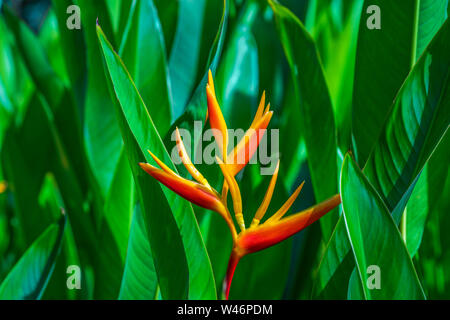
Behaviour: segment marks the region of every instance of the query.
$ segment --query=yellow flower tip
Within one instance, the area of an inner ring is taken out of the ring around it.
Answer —
[[[255,216],[252,222],[252,226],[257,226],[265,214],[268,208],[272,198],[274,189],[276,184],[278,173],[279,171],[280,159],[278,159],[276,167],[262,202],[260,206],[257,210],[255,214]]]
[[[270,109],[270,101],[267,105],[265,111],[264,109],[264,114],[266,114]]]
[[[0,194],[5,192],[7,189],[8,185],[6,181],[0,181]]]
[[[250,126],[250,128],[253,128],[257,122],[263,116],[263,112],[265,103],[265,91],[263,91],[259,105],[257,111],[253,120]]]
[[[161,169],[166,172],[170,174],[176,174],[166,165],[158,158],[149,150],[147,150],[151,156]]]
[[[285,214],[290,208],[297,198],[299,194],[303,187],[305,181],[304,180],[289,198],[276,213],[265,222],[266,223],[271,223],[279,221]]]
[[[215,97],[215,91],[213,78],[211,69],[209,69],[208,72],[208,79],[207,88],[210,87],[212,91]]]
[[[157,162],[158,164],[159,160],[150,150],[147,150],[148,152],[155,161],[156,162]]]
[[[208,182],[198,170],[196,169],[188,155],[183,142],[181,138],[181,136],[177,127],[176,128],[176,144],[178,149],[178,153],[183,164],[187,170],[196,181],[197,181],[208,188],[208,189],[212,190],[212,189]]]

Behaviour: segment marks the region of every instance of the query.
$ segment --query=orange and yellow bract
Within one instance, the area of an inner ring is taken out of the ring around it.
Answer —
[[[277,180],[280,161],[277,165],[262,202],[257,211],[248,229],[243,218],[241,193],[235,176],[249,161],[255,153],[269,123],[273,113],[270,109],[270,104],[265,105],[265,92],[263,92],[261,100],[252,124],[236,147],[229,154],[227,150],[228,140],[227,127],[216,96],[211,71],[209,71],[208,82],[206,88],[208,109],[207,114],[212,129],[216,130],[215,139],[223,158],[215,157],[224,175],[224,181],[221,193],[212,188],[204,177],[195,167],[190,159],[177,128],[176,137],[176,142],[181,160],[184,165],[196,182],[184,178],[175,173],[150,152],[151,156],[160,167],[160,169],[146,163],[140,163],[141,167],[154,178],[184,198],[201,207],[215,211],[223,217],[229,227],[233,241],[233,246],[224,283],[224,293],[227,300],[232,279],[237,264],[241,258],[247,254],[262,250],[283,241],[311,224],[340,204],[341,200],[338,194],[310,208],[283,218],[292,205],[302,189],[303,182],[294,192],[278,211],[261,224],[261,222],[269,206]],[[235,219],[241,231],[238,232],[227,205],[227,198],[228,192],[231,194]]]

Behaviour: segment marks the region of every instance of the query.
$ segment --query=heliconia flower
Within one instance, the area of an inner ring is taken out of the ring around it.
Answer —
[[[278,175],[280,162],[278,162],[264,197],[248,229],[246,227],[242,210],[242,196],[235,176],[249,161],[254,154],[269,123],[273,112],[269,111],[270,103],[265,107],[265,92],[263,92],[261,100],[255,116],[249,129],[233,151],[227,154],[228,137],[226,124],[216,97],[212,75],[210,70],[207,88],[207,97],[208,105],[207,116],[210,120],[211,127],[216,130],[215,139],[221,151],[222,159],[215,157],[224,176],[224,182],[221,194],[211,187],[209,183],[195,167],[188,156],[180,135],[176,128],[176,141],[180,157],[184,166],[196,182],[183,178],[169,168],[150,152],[153,159],[159,165],[160,169],[146,163],[140,163],[141,167],[153,177],[179,195],[197,205],[217,212],[224,218],[230,230],[233,241],[233,247],[230,257],[223,289],[224,297],[228,299],[233,274],[240,259],[246,255],[272,246],[284,240],[307,227],[340,204],[341,200],[338,194],[310,208],[283,218],[293,204],[303,187],[303,182],[279,209],[270,217],[261,223],[269,206],[275,187]],[[241,231],[238,233],[228,208],[227,203],[228,190],[231,195],[235,219]]]

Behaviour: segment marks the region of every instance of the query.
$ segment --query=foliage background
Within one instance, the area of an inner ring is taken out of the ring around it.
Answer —
[[[0,298],[5,299],[210,299],[221,298],[221,288],[232,243],[224,221],[217,215],[189,204],[141,172],[136,163],[147,160],[146,148],[166,156],[175,143],[169,137],[175,125],[192,130],[193,120],[204,120],[206,108],[204,87],[208,68],[215,74],[216,92],[230,128],[248,128],[263,89],[275,112],[270,128],[280,128],[280,178],[269,211],[279,207],[302,179],[307,182],[292,211],[297,212],[340,191],[344,205],[297,235],[267,250],[245,257],[238,266],[229,297],[233,299],[446,299],[450,297],[450,218],[449,138],[447,130],[450,120],[450,41],[448,0],[311,0],[249,1],[195,0],[55,0],[43,1],[0,1],[0,182]],[[243,195],[246,221],[250,221],[262,198],[270,177],[259,176],[259,165],[251,165],[238,177]],[[379,264],[382,274],[381,290],[366,289],[366,266]],[[81,290],[67,290],[67,266],[80,265],[82,277]],[[74,4],[81,8],[81,30],[70,30],[66,27],[67,7]],[[377,4],[381,10],[381,30],[369,30],[366,25],[368,5]],[[199,165],[213,186],[221,185],[217,166]],[[189,175],[178,166],[181,175]]]

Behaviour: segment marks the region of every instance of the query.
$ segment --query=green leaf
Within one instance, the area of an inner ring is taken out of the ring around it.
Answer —
[[[9,28],[14,35],[18,47],[22,55],[25,64],[36,86],[42,93],[51,106],[56,106],[60,101],[63,91],[63,84],[54,71],[49,62],[45,52],[41,44],[37,38],[28,27],[28,26],[12,13],[12,11],[6,5],[4,11],[5,20]]]
[[[48,58],[48,60],[53,69],[58,76],[64,83],[68,83],[68,77],[63,56],[62,49],[60,43],[60,35],[57,28],[57,21],[54,10],[50,9],[47,14],[41,25],[38,37],[39,41],[43,47]]]
[[[258,106],[260,93],[258,91],[259,76],[258,53],[258,48],[251,29],[253,22],[258,11],[257,6],[254,4],[248,6],[247,10],[243,11],[241,17],[237,22],[228,42],[216,74],[215,83],[216,92],[222,112],[229,128],[240,128],[245,129],[249,127]]]
[[[447,129],[450,122],[449,74],[450,56],[449,44],[447,40],[450,34],[448,19],[416,64],[403,85],[393,105],[381,135],[363,171],[382,198],[389,210],[393,211],[394,220],[398,224],[408,197],[418,175],[438,144]],[[350,250],[349,242],[346,238],[344,224],[341,216],[324,255],[329,257],[323,259],[318,273],[319,283],[316,293],[320,292],[334,276],[338,267]]]
[[[334,299],[345,299],[347,294],[343,289],[348,284],[348,280],[354,267],[354,261],[349,253],[351,249],[347,234],[343,217],[341,216],[337,223],[330,239],[327,244],[320,262],[313,291],[313,297],[319,296]]]
[[[195,120],[199,120],[203,121],[205,118],[207,107],[205,90],[208,76],[208,70],[211,70],[213,75],[214,75],[220,59],[225,40],[229,16],[229,1],[223,0],[223,8],[222,15],[220,21],[214,40],[208,52],[209,54],[206,61],[206,64],[203,63],[201,69],[201,79],[191,97],[187,106],[187,113],[191,114]]]
[[[364,300],[364,293],[361,285],[361,281],[359,277],[359,275],[356,269],[355,267],[350,277],[347,296],[348,300]]]
[[[113,178],[113,174],[119,159],[122,142],[113,104],[109,96],[107,81],[104,71],[100,67],[102,64],[102,59],[101,50],[98,44],[95,27],[97,18],[104,27],[106,34],[113,36],[112,24],[108,12],[105,0],[92,1],[86,0],[78,0],[78,4],[81,12],[81,19],[87,51],[87,68],[89,71],[87,79],[87,83],[84,120],[84,133],[86,150],[88,158],[93,174],[100,189],[101,198],[105,198]]]
[[[134,184],[132,175],[124,147],[123,148],[114,175],[109,192],[106,198],[104,210],[105,220],[109,227],[117,245],[122,261],[125,261],[128,240],[134,204]]]
[[[450,169],[448,165],[448,161],[446,161],[447,167],[445,175],[440,171],[440,180],[442,183],[442,187],[432,190],[428,197],[430,211],[428,212],[426,224],[421,245],[417,254],[417,263],[423,280],[422,281],[427,292],[428,299],[448,299],[450,292],[450,275],[448,271],[450,270],[450,251],[447,250],[450,237],[448,231],[450,227],[450,217],[447,212],[450,212],[450,203],[448,200],[448,194],[450,194]],[[442,149],[440,145],[430,160],[431,164],[435,155],[439,154],[445,155],[448,160],[448,147]],[[448,145],[448,132],[447,134],[447,147]]]
[[[209,56],[205,66],[206,67],[202,69],[203,75],[191,97],[185,111],[173,124],[164,138],[164,142],[167,149],[171,149],[175,147],[175,139],[172,139],[171,135],[175,130],[176,127],[181,127],[190,131],[192,136],[197,137],[197,136],[203,128],[201,126],[198,131],[194,132],[196,129],[193,124],[197,121],[201,121],[203,122],[206,116],[207,104],[205,90],[208,77],[208,70],[210,70],[214,76],[220,57],[225,40],[229,16],[229,1],[223,0],[223,8],[222,17],[213,43],[209,51]],[[194,141],[193,146],[194,152],[202,148],[198,148],[198,141]],[[210,170],[211,166],[204,165],[206,166],[200,166],[200,170]],[[220,169],[214,167],[216,175],[220,173]],[[177,89],[173,86],[175,96],[178,95]],[[197,159],[195,153],[192,159]]]
[[[119,53],[128,69],[146,106],[150,114],[154,115],[152,118],[159,132],[164,135],[169,128],[171,120],[172,106],[172,95],[168,73],[163,35],[160,22],[153,2],[151,1],[133,1],[131,8],[125,35],[122,41]]]
[[[382,132],[364,168],[364,172],[375,188],[381,195],[389,210],[393,211],[396,206],[418,175],[448,128],[450,121],[450,44],[447,40],[450,36],[450,24],[448,19],[438,32],[430,45],[419,59],[400,90],[393,105],[388,118],[383,127]],[[393,218],[398,221],[398,216]]]
[[[151,249],[145,227],[145,222],[139,204],[135,208],[131,226],[130,235],[128,246],[125,268],[122,281],[119,299],[124,300],[154,300],[158,289],[157,275],[153,261]]]
[[[107,71],[110,77],[112,85],[111,89],[117,99],[116,104],[120,126],[131,168],[137,188],[145,219],[148,235],[161,292],[163,298],[186,298],[189,290],[189,298],[199,299],[212,298],[216,296],[213,276],[210,262],[207,255],[191,205],[185,200],[181,198],[165,187],[159,185],[157,181],[150,177],[138,166],[139,162],[146,161],[150,163],[155,163],[145,150],[149,149],[169,166],[175,169],[148,112],[120,58],[115,53],[101,29],[97,27],[99,41],[103,50]]]
[[[54,272],[50,278],[42,300],[69,299],[84,299],[88,298],[88,287],[86,284],[85,277],[81,276],[81,288],[76,290],[68,289],[67,283],[68,277],[67,268],[74,265],[83,268],[80,262],[78,251],[74,238],[70,220],[67,218],[65,229],[61,245],[61,252],[56,259]],[[61,212],[65,207],[57,184],[54,177],[51,173],[47,173],[40,192],[39,201],[40,206],[56,219],[60,216]],[[81,274],[85,271],[82,269]]]
[[[84,40],[83,30],[77,29],[68,29],[66,24],[68,19],[67,8],[73,4],[73,0],[52,0],[52,4],[54,9],[58,25],[58,30],[60,35],[59,39],[61,48],[64,53],[63,56],[68,77],[73,90],[73,94],[76,99],[79,108],[83,109],[86,90],[85,85],[86,81],[85,76],[87,71],[86,54],[86,46]]]
[[[325,75],[333,104],[339,145],[340,149],[344,153],[351,148],[351,123],[352,99],[354,72],[356,49],[358,34],[358,27],[364,0],[349,0],[345,1],[309,1],[308,12],[312,9],[316,9],[315,15],[308,13],[305,25],[315,40],[317,45],[323,66]],[[311,5],[312,2],[321,4],[325,4],[321,7],[317,8],[317,4]],[[308,27],[313,21],[315,22],[312,26]]]
[[[54,153],[54,146],[52,142],[52,133],[48,126],[48,117],[42,96],[34,95],[27,108],[26,114],[22,124],[19,128],[12,127],[7,131],[1,152],[2,160],[2,167],[11,189],[15,191],[12,194],[15,204],[16,216],[20,225],[19,229],[23,231],[26,244],[29,245],[53,222],[53,218],[38,205],[38,199],[45,173],[50,169],[49,155]]]
[[[37,87],[44,97],[54,115],[55,123],[62,141],[75,168],[81,186],[86,187],[86,177],[89,173],[82,137],[80,119],[80,115],[73,100],[72,93],[67,89],[65,89],[62,81],[58,76],[49,62],[43,46],[28,27],[10,12],[8,8],[6,16],[8,23],[13,33],[17,39],[19,49],[28,71]]]
[[[434,209],[441,195],[437,190],[444,190],[445,184],[445,178],[448,173],[448,150],[450,150],[450,133],[448,130],[429,160],[423,169],[417,182],[415,185],[410,198],[405,209],[406,217],[406,243],[409,252],[412,258],[418,250],[421,243],[427,217]]]
[[[337,145],[333,111],[330,97],[324,76],[321,64],[314,41],[302,24],[288,9],[276,3],[271,1],[271,5],[275,15],[275,19],[281,42],[290,68],[296,95],[296,102],[299,106],[301,115],[298,121],[302,128],[302,132],[306,145],[309,166],[316,199],[319,202],[337,193]],[[325,240],[329,238],[337,219],[337,211],[333,212],[320,220]]]
[[[172,47],[178,22],[178,13],[180,2],[178,1],[154,0],[154,3],[157,9],[158,14],[161,24],[165,42],[166,56],[169,57],[171,52]]]
[[[224,32],[228,15],[229,0],[200,0],[194,1],[183,0],[179,2],[177,29],[174,38],[169,61],[169,72],[174,94],[174,106],[173,115],[175,119],[179,118],[184,112],[188,104],[191,105],[193,100],[198,94],[198,88],[197,84],[201,78],[201,93],[204,94],[204,84],[206,84],[206,76],[207,68],[211,63],[211,57],[215,55],[215,50],[220,52],[221,48],[215,49],[218,43],[219,37],[222,43],[225,38],[221,36]]]
[[[370,300],[375,299],[425,299],[424,293],[419,281],[411,259],[398,229],[387,208],[376,191],[348,154],[346,155],[341,172],[341,193],[343,208],[343,214],[362,285],[365,298]],[[370,288],[371,278],[380,276],[379,288]],[[369,271],[371,265],[378,268],[379,274],[375,271]]]
[[[353,133],[355,141],[358,163],[364,165],[379,136],[382,131],[382,127],[389,112],[392,102],[404,80],[433,37],[446,19],[446,9],[448,0],[421,0],[407,1],[365,0],[360,22],[357,48],[353,100]],[[374,13],[366,13],[370,5],[376,5],[380,8],[381,24],[381,29],[368,29],[367,22]]]
[[[29,75],[20,56],[15,37],[13,33],[9,31],[5,22],[4,15],[0,16],[0,31],[3,35],[0,40],[0,77],[3,83],[5,93],[15,108],[17,113],[16,117],[20,119],[31,95],[32,95],[35,89],[32,80]],[[3,107],[7,107],[6,106],[3,96],[2,100]]]
[[[33,243],[27,250],[9,273],[0,286],[0,299],[5,300],[32,299],[40,299],[46,287],[55,265],[55,260],[59,253],[63,237],[66,219],[62,218],[58,224],[54,224],[48,227]]]

